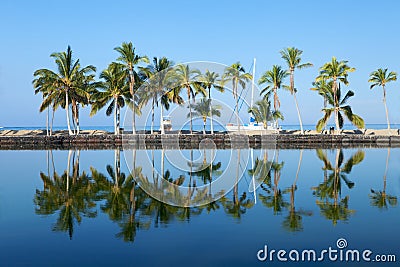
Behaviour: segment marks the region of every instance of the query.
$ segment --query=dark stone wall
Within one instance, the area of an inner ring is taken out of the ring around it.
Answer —
[[[320,134],[314,135],[292,135],[288,134],[272,135],[252,135],[252,136],[233,134],[209,134],[205,135],[199,134],[170,134],[164,135],[156,134],[152,135],[148,134],[128,135],[118,136],[110,134],[103,135],[86,135],[70,136],[66,135],[58,136],[0,136],[0,150],[6,150],[11,149],[15,150],[54,149],[101,149],[124,148],[135,148],[139,149],[158,148],[176,149],[193,148],[197,149],[201,141],[211,139],[217,148],[221,149],[238,148],[278,148],[283,149],[312,148],[336,148],[341,147],[345,148],[356,147],[400,147],[400,136],[356,135],[324,135]]]

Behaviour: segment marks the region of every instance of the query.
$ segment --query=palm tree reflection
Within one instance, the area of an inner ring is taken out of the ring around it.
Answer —
[[[37,190],[34,199],[36,214],[45,215],[50,215],[58,212],[58,217],[56,223],[54,224],[53,231],[57,231],[68,232],[69,238],[72,239],[75,223],[81,224],[82,216],[91,218],[96,217],[97,213],[95,208],[96,204],[91,197],[92,187],[89,176],[85,172],[79,173],[79,157],[80,153],[75,151],[73,153],[70,149],[68,153],[68,161],[67,168],[61,176],[54,171],[52,175],[47,175],[42,172],[41,171],[40,176],[44,184],[44,190]],[[72,172],[70,172],[71,156],[73,156],[72,163]]]
[[[388,148],[386,161],[385,170],[383,178],[383,189],[382,191],[378,191],[373,189],[371,189],[371,193],[369,196],[371,200],[371,205],[374,206],[378,207],[379,209],[384,210],[388,209],[389,205],[393,207],[397,205],[397,198],[396,196],[388,195],[386,192],[387,180],[387,174],[390,155],[390,148]]]
[[[349,195],[341,199],[342,185],[342,180],[350,190],[355,184],[346,176],[351,173],[353,166],[362,162],[365,155],[364,151],[358,151],[351,156],[343,166],[343,162],[344,158],[342,149],[336,149],[335,166],[330,162],[325,152],[321,150],[317,150],[317,156],[324,164],[323,171],[324,169],[324,182],[316,187],[312,188],[314,190],[313,195],[318,197],[317,204],[321,211],[321,214],[326,218],[332,221],[335,226],[338,221],[348,221],[350,216],[356,212],[348,208]]]
[[[301,166],[302,158],[303,154],[303,150],[300,150],[299,160],[298,163],[298,167],[296,173],[295,179],[291,187],[284,192],[290,192],[290,206],[289,213],[285,218],[283,222],[283,228],[288,231],[293,232],[303,231],[302,217],[305,216],[311,216],[313,212],[301,210],[296,210],[295,205],[295,192],[297,189],[297,182]]]

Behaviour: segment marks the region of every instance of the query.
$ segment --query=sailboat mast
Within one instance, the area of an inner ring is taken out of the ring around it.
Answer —
[[[252,83],[251,87],[252,85],[251,96],[251,100],[250,107],[253,107],[254,101],[254,92],[255,76],[255,72],[256,62],[256,58],[253,59],[253,64],[252,79]]]

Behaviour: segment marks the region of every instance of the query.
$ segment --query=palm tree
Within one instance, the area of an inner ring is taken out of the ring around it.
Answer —
[[[348,73],[356,71],[355,69],[347,65],[348,61],[337,61],[336,57],[332,57],[331,62],[325,63],[320,69],[320,75],[316,79],[317,82],[323,80],[328,81],[332,81],[332,91],[334,102],[338,102],[338,97],[337,92],[339,88],[339,81],[346,85],[349,85],[348,78]],[[336,129],[339,130],[340,126],[339,111],[340,110],[336,109],[332,111],[334,111],[335,117],[335,121]]]
[[[342,100],[341,95],[340,83],[338,89],[334,92],[332,88],[325,88],[328,90],[324,94],[328,102],[328,104],[332,106],[329,108],[324,108],[322,111],[325,113],[323,118],[319,120],[316,126],[316,131],[322,131],[333,112],[337,118],[338,126],[337,124],[338,129],[342,129],[344,122],[342,112],[348,119],[355,126],[360,129],[365,128],[365,124],[363,119],[359,116],[353,113],[350,105],[346,105],[348,99],[354,96],[354,91],[349,90]]]
[[[244,90],[246,86],[246,82],[252,81],[252,77],[253,78],[251,74],[246,72],[244,68],[240,63],[241,62],[237,62],[226,68],[222,77],[221,84],[223,86],[224,86],[226,82],[231,81],[232,83],[232,90],[233,96],[236,101],[236,104],[235,109],[237,121],[238,129],[240,132],[239,104],[239,100],[240,94],[239,96],[238,90],[239,84]]]
[[[322,80],[314,81],[312,84],[313,87],[309,89],[318,92],[318,94],[322,96],[324,100],[323,108],[325,109],[327,107],[327,103],[326,92],[327,92],[332,88],[332,84],[333,82],[331,81],[327,83],[326,79],[320,79]]]
[[[283,83],[285,78],[289,75],[287,71],[282,69],[282,67],[277,65],[273,65],[272,70],[269,70],[264,73],[261,77],[258,82],[259,85],[266,84],[266,87],[262,89],[262,90],[260,94],[264,94],[264,98],[268,99],[271,91],[272,90],[274,97],[274,108],[275,112],[277,112],[280,106],[279,96],[278,98],[277,90],[283,87]],[[276,123],[278,127],[278,119]]]
[[[301,63],[301,56],[303,52],[303,51],[298,49],[294,47],[290,47],[285,49],[280,52],[288,67],[290,75],[290,83],[289,90],[291,94],[292,94],[294,98],[297,111],[301,130],[301,133],[304,134],[301,116],[296,96],[297,89],[295,88],[294,81],[294,73],[295,69],[300,69],[313,66],[313,64],[309,63]]]
[[[370,197],[372,205],[377,207],[382,210],[388,208],[388,204],[391,206],[396,206],[397,204],[397,197],[395,196],[389,195],[386,193],[386,189],[387,183],[386,184],[388,166],[389,162],[390,154],[390,148],[388,148],[387,156],[386,161],[386,165],[384,174],[383,179],[383,189],[382,191],[378,191],[371,189],[371,193]]]
[[[372,83],[370,87],[370,89],[372,89],[376,86],[381,86],[383,91],[383,101],[385,109],[387,122],[388,130],[390,130],[390,124],[387,105],[386,102],[386,91],[385,87],[388,82],[395,81],[397,80],[397,73],[395,72],[391,72],[387,73],[388,69],[387,68],[383,70],[383,69],[379,68],[379,69],[371,73],[368,82]]]
[[[268,122],[274,119],[270,107],[270,103],[267,99],[263,99],[255,102],[255,106],[249,108],[248,112],[251,113],[254,117],[256,122],[258,123],[262,122],[265,129],[268,127]]]
[[[172,70],[167,78],[173,80],[174,84],[170,92],[174,92],[180,94],[180,90],[184,88],[187,92],[189,112],[190,122],[190,133],[193,133],[192,118],[192,113],[191,98],[195,99],[195,93],[201,92],[205,95],[204,88],[202,88],[198,78],[201,74],[198,69],[191,69],[189,65],[179,65],[174,68],[174,72]]]
[[[125,101],[129,101],[130,95],[129,89],[125,81],[126,81],[127,74],[122,64],[113,62],[109,65],[107,69],[100,74],[100,78],[104,80],[104,81],[100,83],[98,87],[103,89],[103,91],[97,91],[91,95],[93,101],[90,116],[92,116],[96,113],[102,108],[109,103],[106,111],[106,115],[109,116],[114,112],[114,132],[116,135],[120,134],[120,109],[125,106]]]
[[[90,82],[95,78],[91,73],[96,71],[95,67],[91,65],[81,68],[79,60],[74,60],[72,56],[72,50],[68,45],[67,52],[53,53],[50,56],[54,59],[58,69],[57,73],[47,69],[40,69],[34,72],[34,76],[45,77],[47,85],[47,88],[51,88],[51,95],[48,96],[48,102],[42,104],[43,107],[50,104],[54,100],[53,105],[61,105],[66,111],[66,116],[69,135],[75,134],[71,131],[69,111],[70,102],[73,106],[73,115],[78,128],[77,129],[77,133],[79,133],[79,122],[78,115],[79,117],[78,109],[79,101],[89,100],[89,88],[91,88]],[[61,102],[61,95],[65,99]]]
[[[211,72],[207,69],[205,73],[199,77],[200,80],[204,88],[208,89],[208,97],[210,104],[210,126],[211,134],[214,134],[213,119],[212,120],[213,114],[212,109],[212,105],[211,88],[214,88],[220,92],[224,92],[224,88],[220,85],[221,83],[221,79],[219,78],[219,74],[215,72]]]
[[[136,102],[137,100],[135,94],[135,86],[136,80],[135,78],[137,74],[135,68],[138,64],[142,63],[148,63],[149,61],[146,56],[140,56],[135,53],[135,49],[133,46],[132,42],[127,43],[123,42],[121,46],[113,49],[121,55],[116,59],[125,65],[125,67],[129,74],[129,89],[132,99],[132,110],[133,116],[132,121],[132,125],[133,129],[131,133],[136,134],[136,130],[135,121],[137,111],[136,110]]]
[[[211,116],[211,121],[212,119],[211,115],[214,115],[220,118],[221,114],[220,110],[222,107],[218,105],[211,106],[211,99],[207,99],[203,97],[200,102],[194,104],[190,104],[192,109],[194,110],[192,114],[192,116],[199,117],[201,117],[203,121],[203,134],[206,134],[206,125],[207,117]],[[191,114],[188,114],[187,117],[189,118]]]
[[[151,99],[152,103],[152,115],[151,132],[153,135],[154,121],[154,110],[155,106],[158,106],[158,101],[161,100],[160,111],[160,124],[161,134],[165,133],[163,122],[163,112],[164,106],[167,110],[169,107],[169,100],[166,94],[168,92],[166,91],[168,84],[166,78],[169,71],[174,63],[165,57],[160,58],[154,57],[153,60],[153,64],[149,65],[146,67],[140,69],[139,75],[142,76],[143,80],[147,79],[147,83],[143,86],[144,92],[141,92],[145,103]]]
[[[48,77],[48,76],[46,72],[38,72],[36,76],[38,77],[33,80],[33,86],[35,90],[35,94],[42,93],[43,97],[43,101],[39,109],[40,113],[47,109],[46,120],[46,132],[47,136],[52,135],[52,128],[51,126],[49,130],[49,109],[51,105],[53,110],[53,116],[54,114],[54,108],[52,96],[53,93],[56,89],[54,85],[53,83],[52,85],[51,77]]]

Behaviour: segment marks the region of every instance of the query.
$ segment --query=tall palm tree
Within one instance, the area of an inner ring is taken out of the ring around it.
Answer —
[[[383,69],[379,68],[379,69],[371,73],[368,82],[372,83],[370,87],[370,89],[372,89],[376,86],[381,86],[383,91],[383,101],[385,109],[387,122],[388,130],[390,130],[390,124],[388,110],[386,102],[386,90],[385,88],[386,84],[392,81],[396,81],[397,79],[397,73],[395,72],[391,72],[387,73],[388,69]]]
[[[248,112],[253,114],[252,115],[254,116],[256,122],[261,123],[259,122],[263,123],[265,130],[268,126],[268,122],[272,120],[273,120],[273,115],[270,108],[270,103],[267,99],[263,99],[255,102],[255,106],[249,108]]]
[[[244,89],[245,89],[246,85],[247,82],[251,81],[253,77],[252,76],[251,74],[246,72],[244,68],[240,63],[241,62],[237,62],[226,68],[222,77],[221,84],[223,86],[227,83],[225,82],[231,81],[232,83],[232,90],[233,96],[236,101],[235,109],[237,121],[238,130],[240,131],[239,105],[239,100],[240,94],[238,93],[239,85]]]
[[[192,117],[192,113],[191,98],[195,99],[195,93],[200,92],[205,93],[204,88],[202,88],[199,81],[199,77],[202,73],[197,69],[191,69],[189,65],[182,65],[182,64],[175,67],[173,71],[170,72],[168,79],[173,80],[174,84],[172,87],[171,92],[180,93],[180,89],[186,89],[187,94],[189,111],[190,123],[190,133],[193,133]]]
[[[52,82],[51,77],[48,77],[47,73],[45,72],[38,72],[36,76],[38,77],[33,80],[33,86],[35,90],[35,94],[42,93],[43,99],[43,100],[39,109],[40,113],[47,109],[46,120],[46,132],[47,136],[52,135],[52,128],[51,126],[49,130],[49,110],[50,106],[52,106],[53,112],[54,115],[54,108],[52,96],[52,95],[55,89],[56,90],[55,86]]]
[[[96,71],[95,67],[91,65],[81,68],[79,60],[74,60],[72,56],[72,51],[69,45],[66,52],[52,53],[50,56],[55,59],[55,62],[57,66],[57,73],[47,69],[40,69],[34,72],[34,76],[46,77],[46,81],[52,89],[52,96],[49,96],[48,101],[58,100],[55,105],[61,105],[66,111],[66,116],[69,135],[75,134],[71,131],[69,111],[70,104],[73,103],[73,114],[78,127],[77,129],[79,134],[78,105],[79,101],[87,100],[89,97],[88,86],[89,88],[89,82],[92,81],[94,77],[92,73]],[[61,95],[65,99],[61,102]]]
[[[79,134],[80,130],[79,113],[80,106],[84,107],[85,106],[90,104],[90,98],[91,94],[95,92],[98,86],[98,82],[95,81],[95,73],[85,74],[81,70],[78,80],[78,86],[79,90],[74,89],[71,93],[71,104],[74,127],[76,127],[76,134]]]
[[[348,78],[348,74],[355,71],[355,69],[347,65],[348,61],[337,61],[336,57],[332,57],[331,62],[325,63],[320,69],[320,73],[316,80],[317,81],[325,80],[328,81],[332,81],[332,90],[334,102],[338,102],[338,97],[337,92],[339,88],[339,81],[346,85],[349,85]],[[339,130],[340,126],[339,117],[339,109],[334,110],[336,130]]]
[[[224,88],[221,85],[221,79],[219,78],[219,74],[215,72],[211,72],[207,69],[205,73],[200,76],[200,80],[204,88],[208,89],[208,97],[210,104],[210,126],[211,134],[214,134],[213,119],[212,120],[213,114],[212,109],[212,105],[211,88],[213,88],[219,91],[220,92],[224,92]]]
[[[295,102],[296,109],[298,114],[299,122],[301,130],[301,133],[304,134],[303,126],[299,108],[296,96],[297,89],[295,88],[294,81],[294,73],[295,69],[300,69],[313,66],[313,64],[309,63],[301,63],[301,56],[303,52],[303,51],[298,49],[294,47],[290,47],[286,48],[280,52],[282,57],[285,61],[288,67],[290,75],[290,86],[288,87],[291,94],[293,95]]]
[[[323,109],[324,114],[325,113],[323,118],[319,120],[316,126],[316,131],[322,131],[333,112],[334,113],[337,114],[337,120],[338,122],[337,129],[341,129],[343,127],[344,121],[342,113],[346,116],[353,125],[360,129],[365,128],[365,124],[363,119],[359,116],[353,113],[350,105],[346,105],[348,99],[354,96],[354,91],[349,90],[343,98],[341,98],[341,94],[340,83],[338,89],[334,92],[332,88],[327,88],[327,90],[324,94],[328,102],[328,103],[332,107]]]
[[[264,73],[261,77],[258,82],[259,85],[266,84],[266,87],[262,89],[261,93],[259,94],[264,94],[264,98],[268,99],[271,91],[272,89],[274,100],[274,109],[276,113],[278,111],[280,107],[280,103],[277,91],[281,88],[283,87],[283,83],[285,78],[289,75],[287,71],[282,69],[282,67],[277,65],[273,65],[272,70],[269,70]],[[278,127],[278,119],[276,123]]]
[[[200,102],[193,104],[189,104],[193,107],[191,107],[194,111],[192,112],[192,116],[199,117],[201,117],[203,121],[203,134],[206,134],[206,122],[208,117],[213,118],[210,116],[214,115],[220,118],[221,114],[220,110],[222,107],[218,105],[211,106],[211,102],[210,99],[205,99],[207,98],[203,97]],[[190,113],[186,116],[190,117]]]
[[[121,55],[116,59],[124,64],[129,74],[129,89],[132,99],[132,110],[133,116],[132,121],[132,125],[133,129],[131,133],[136,134],[136,127],[135,122],[137,110],[136,112],[136,101],[137,101],[135,93],[135,86],[136,80],[135,78],[137,75],[135,68],[138,64],[143,63],[149,63],[147,56],[140,56],[136,53],[134,48],[132,42],[127,43],[123,42],[121,46],[113,49]]]
[[[161,134],[165,133],[163,122],[163,114],[164,106],[167,110],[169,107],[169,100],[166,94],[167,90],[168,83],[166,79],[168,72],[171,68],[174,63],[165,57],[160,58],[154,57],[152,64],[145,67],[140,67],[139,75],[143,77],[143,80],[147,79],[147,83],[143,86],[144,92],[140,92],[146,104],[150,99],[152,102],[152,115],[151,132],[153,135],[154,121],[154,112],[155,106],[158,106],[159,99],[161,101],[160,110],[160,124]]]
[[[396,206],[397,204],[397,197],[395,196],[390,195],[386,193],[387,181],[386,183],[387,178],[387,174],[389,162],[390,154],[390,148],[388,148],[388,149],[385,168],[383,179],[383,190],[381,191],[377,191],[373,189],[371,189],[371,193],[370,197],[372,205],[378,207],[378,208],[383,210],[388,208],[388,204],[391,206]]]
[[[122,64],[113,62],[109,65],[107,69],[100,74],[100,78],[104,80],[103,82],[99,83],[98,87],[102,89],[102,91],[97,91],[92,94],[92,106],[90,116],[92,116],[96,113],[102,108],[109,103],[106,111],[106,115],[109,116],[114,112],[114,132],[116,135],[120,134],[120,109],[125,106],[125,101],[129,101],[129,97],[130,98],[128,85],[126,83],[127,72],[124,70],[124,66]]]

